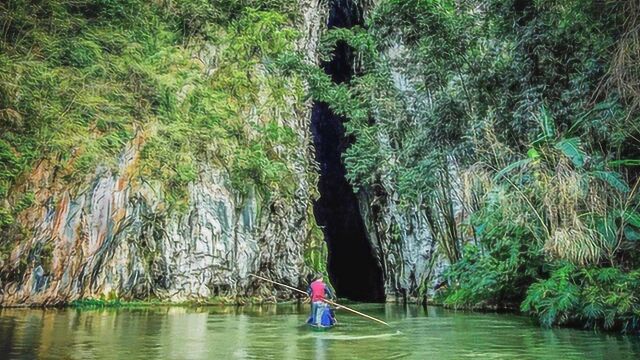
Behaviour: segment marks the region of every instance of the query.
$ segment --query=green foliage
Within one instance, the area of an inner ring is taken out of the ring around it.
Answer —
[[[100,164],[114,172],[119,170],[119,155],[136,136],[141,142],[140,164],[134,176],[145,181],[158,180],[163,185],[170,206],[183,210],[187,201],[187,185],[197,179],[201,164],[212,161],[228,167],[232,184],[241,192],[254,185],[265,194],[274,193],[285,197],[293,193],[295,183],[287,164],[298,155],[298,139],[284,121],[302,108],[301,82],[294,77],[275,76],[265,69],[270,60],[291,49],[298,35],[291,24],[297,15],[297,2],[290,0],[257,1],[193,0],[160,4],[131,0],[48,1],[12,0],[0,6],[0,20],[5,31],[0,45],[0,228],[13,224],[16,214],[29,206],[20,195],[8,198],[18,179],[38,161],[46,159],[55,164],[59,178],[66,184],[78,184],[89,179]],[[204,40],[216,47],[216,54],[208,54],[207,65],[195,57],[202,49]]]
[[[305,248],[304,260],[306,265],[316,273],[320,273],[326,275],[328,279],[327,262],[328,251],[326,242],[324,240],[324,236],[321,229],[317,226],[313,226],[308,237],[309,243]]]
[[[127,176],[132,184],[149,183],[161,190],[165,200],[164,209],[167,213],[188,210],[189,186],[210,168],[222,169],[222,179],[240,195],[255,194],[259,202],[274,199],[290,201],[300,183],[291,168],[307,161],[307,142],[292,130],[304,109],[303,81],[296,75],[273,74],[274,59],[291,51],[299,36],[295,30],[298,12],[296,0],[254,1],[235,0],[152,2],[133,0],[11,0],[0,4],[0,140],[0,266],[9,266],[11,270],[3,272],[2,283],[20,281],[30,266],[41,265],[49,273],[53,257],[52,244],[38,244],[16,264],[6,262],[17,243],[31,237],[17,218],[37,201],[35,194],[28,186],[37,164],[44,164],[46,180],[51,189],[86,189],[98,171]],[[77,300],[70,305],[81,308],[97,308],[141,305],[123,301],[115,294],[104,299]],[[325,250],[311,257],[310,266],[318,268],[327,263]],[[123,152],[140,150],[131,167],[123,166]]]
[[[328,103],[333,111],[348,118],[345,128],[356,139],[344,154],[347,176],[355,189],[371,187],[383,188],[376,193],[393,194],[380,202],[393,201],[412,216],[425,218],[443,254],[453,263],[447,274],[449,287],[439,295],[445,304],[456,307],[518,307],[531,285],[549,278],[548,265],[561,261],[594,272],[611,267],[630,274],[640,267],[637,228],[634,215],[640,203],[636,188],[637,170],[638,115],[627,96],[637,83],[630,80],[614,89],[604,86],[613,77],[634,72],[632,68],[619,68],[634,50],[623,44],[638,28],[624,30],[638,16],[622,2],[581,1],[525,1],[383,0],[372,7],[366,28],[330,30],[322,43],[323,59],[328,59],[339,41],[350,45],[355,54],[357,74],[349,83],[335,84],[322,72],[297,64],[293,57],[280,58],[285,68],[302,73],[308,81],[313,99]],[[568,286],[560,307],[567,307],[567,314],[577,314],[580,308],[567,305],[582,296]],[[596,281],[591,285],[605,296],[613,296],[616,290],[611,285]],[[618,321],[626,322],[624,312],[612,316]],[[453,214],[453,204],[462,205],[458,214]],[[614,48],[620,49],[616,59],[611,56]],[[620,302],[611,306],[625,308]],[[635,305],[639,300],[627,297]]]
[[[81,310],[101,309],[106,308],[118,308],[125,307],[129,308],[134,307],[141,307],[157,305],[161,305],[162,303],[155,301],[126,301],[118,298],[112,297],[114,298],[87,298],[83,299],[75,300],[69,303],[69,306]]]
[[[559,264],[554,267],[548,279],[536,282],[529,289],[525,300],[521,306],[522,311],[529,312],[538,318],[544,326],[563,325],[575,325],[582,324],[586,327],[601,327],[607,329],[616,329],[628,332],[640,330],[640,305],[637,300],[640,292],[640,271],[625,272],[615,267],[592,268],[594,267],[579,268],[571,264]]]
[[[555,144],[555,148],[561,151],[564,155],[570,159],[575,167],[580,168],[584,166],[585,159],[585,155],[581,148],[581,142],[579,138],[573,137],[575,138],[562,139]]]
[[[495,204],[475,215],[470,224],[479,240],[479,244],[468,244],[463,250],[463,255],[460,260],[452,264],[445,274],[449,286],[437,295],[444,305],[454,307],[468,307],[491,308],[505,307],[514,308],[523,300],[527,288],[540,274],[544,262],[540,244],[534,241],[534,234],[525,226],[509,220],[511,214],[502,206]]]
[[[374,10],[368,25],[370,30],[365,35],[360,27],[350,31],[342,29],[330,32],[324,46],[329,52],[336,41],[346,41],[360,56],[363,76],[356,78],[348,89],[317,80],[315,73],[310,81],[314,98],[329,103],[335,111],[352,119],[346,128],[356,136],[356,143],[344,154],[350,179],[357,186],[365,184],[378,173],[415,174],[414,180],[424,177],[423,159],[433,162],[447,153],[461,154],[466,163],[481,159],[492,146],[480,133],[485,123],[496,129],[494,140],[516,148],[536,140],[538,123],[544,131],[538,141],[557,137],[558,131],[570,128],[593,137],[593,130],[599,126],[605,115],[608,128],[615,123],[620,131],[626,118],[621,112],[602,111],[616,106],[614,100],[607,100],[608,107],[599,105],[584,116],[589,96],[606,69],[605,64],[616,28],[612,25],[618,18],[616,5],[610,5],[610,17],[603,17],[596,9],[580,6],[577,0],[563,7],[540,2],[517,13],[504,1],[495,0],[483,5],[486,10],[478,12],[474,2],[457,3],[453,1],[383,1]],[[584,165],[583,146],[577,138],[566,138],[556,146],[578,166]],[[389,66],[408,80],[408,88],[395,90],[389,78]],[[380,56],[380,49],[390,49],[400,33],[403,47],[398,58]],[[620,136],[609,132],[601,142],[616,145]],[[433,182],[427,181],[420,192],[429,193]],[[599,26],[606,28],[611,34],[595,29]],[[383,144],[379,135],[390,140]],[[564,49],[567,43],[575,52]]]

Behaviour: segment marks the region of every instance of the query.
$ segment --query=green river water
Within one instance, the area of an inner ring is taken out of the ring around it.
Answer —
[[[129,308],[92,310],[65,309],[61,310],[0,309],[0,359],[298,359],[461,359],[468,358],[493,359],[640,359],[640,337],[631,335],[627,336],[569,329],[541,329],[526,317],[506,314],[455,312],[436,307],[426,310],[421,307],[384,304],[358,304],[354,308],[383,319],[391,324],[390,328],[338,310],[339,325],[329,331],[314,331],[303,325],[309,306],[288,305],[244,307],[207,307],[199,308],[177,307]]]

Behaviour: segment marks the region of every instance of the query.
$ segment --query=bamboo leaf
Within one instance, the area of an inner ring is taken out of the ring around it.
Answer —
[[[542,136],[538,139],[547,141],[553,139],[556,135],[556,131],[554,119],[552,117],[549,113],[545,106],[542,106],[540,112],[539,120],[542,131]]]
[[[640,159],[619,159],[621,160],[616,160],[607,162],[607,165],[612,166],[640,166]]]

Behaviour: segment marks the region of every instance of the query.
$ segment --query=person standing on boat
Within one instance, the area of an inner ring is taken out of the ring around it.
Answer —
[[[312,306],[311,311],[311,315],[308,321],[311,324],[322,325],[322,316],[325,311],[330,311],[325,301],[325,297],[335,298],[335,296],[330,288],[323,281],[323,276],[319,274],[314,278],[315,280],[308,286],[307,292],[311,298],[311,302]]]

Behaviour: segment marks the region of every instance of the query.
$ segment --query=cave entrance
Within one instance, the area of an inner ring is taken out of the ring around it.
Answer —
[[[334,114],[325,103],[317,102],[313,107],[311,126],[316,152],[316,159],[320,166],[319,191],[321,196],[314,204],[314,213],[318,224],[323,227],[324,234],[328,249],[328,270],[330,279],[338,295],[356,301],[378,302],[384,300],[384,290],[382,272],[367,236],[365,227],[359,209],[358,200],[346,178],[346,171],[341,156],[353,140],[346,136],[343,124],[345,119]],[[328,23],[329,28],[346,28],[363,24],[361,10],[353,0],[331,0]],[[353,75],[354,61],[351,49],[344,43],[338,43],[332,61],[322,64],[323,69],[338,83],[349,81]]]

